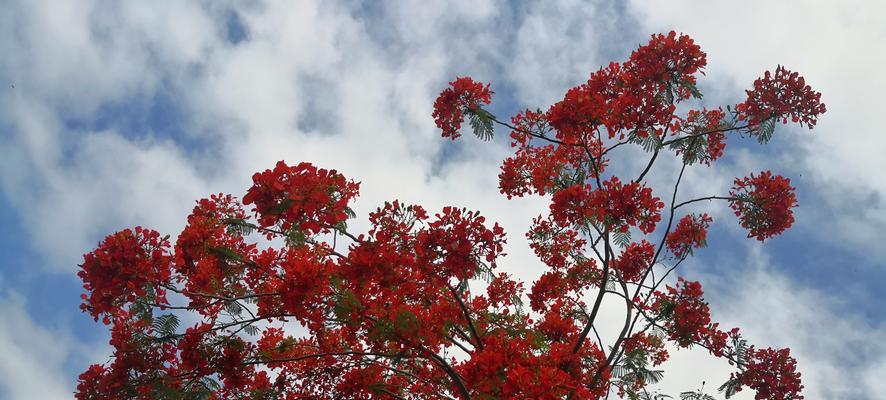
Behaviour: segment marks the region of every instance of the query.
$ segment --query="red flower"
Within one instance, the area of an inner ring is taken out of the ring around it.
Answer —
[[[742,179],[736,178],[730,194],[733,198],[730,202],[730,206],[739,218],[742,226],[750,231],[747,237],[754,237],[761,241],[778,234],[790,227],[794,221],[792,209],[797,206],[795,188],[790,185],[790,179],[777,175],[773,176],[770,171],[762,171],[757,177],[753,174]]]
[[[683,217],[678,223],[674,231],[668,234],[666,245],[669,251],[678,258],[682,258],[692,253],[693,249],[697,249],[706,245],[707,230],[712,220],[707,214],[695,215],[690,214]]]
[[[661,364],[669,358],[669,354],[665,348],[665,342],[659,337],[641,332],[637,332],[623,342],[624,349],[624,353],[629,355],[634,352],[639,351],[643,352],[645,357],[650,357],[652,366],[656,366]]]
[[[625,185],[615,176],[603,182],[603,189],[594,190],[588,185],[575,185],[559,191],[554,194],[550,208],[552,218],[563,227],[583,222],[584,218],[589,218],[613,230],[627,231],[631,226],[636,226],[644,233],[651,233],[661,218],[660,211],[664,206],[660,199],[652,196],[652,190],[636,182],[631,182]]]
[[[253,185],[243,198],[243,204],[254,204],[259,224],[265,228],[279,224],[283,232],[293,228],[307,235],[325,232],[348,218],[348,203],[358,195],[360,184],[348,180],[336,171],[317,168],[309,163],[303,162],[291,167],[280,160],[273,170],[267,170],[253,175]]]
[[[753,89],[746,91],[748,96],[746,101],[735,106],[740,120],[746,120],[752,131],[756,130],[760,124],[769,119],[782,119],[783,124],[788,122],[788,117],[793,122],[813,128],[817,121],[817,117],[826,111],[826,106],[820,101],[821,93],[814,91],[798,73],[790,71],[779,65],[773,75],[769,70],[754,82]]]
[[[714,161],[722,157],[725,146],[726,135],[722,130],[721,122],[725,116],[721,109],[712,110],[702,109],[704,110],[690,110],[685,119],[678,118],[670,124],[670,128],[673,133],[684,132],[688,135],[680,141],[676,153],[683,156],[684,162],[691,163],[699,162],[709,165]]]
[[[593,73],[586,83],[570,89],[561,101],[553,105],[547,112],[547,118],[557,131],[557,138],[566,143],[589,143],[586,137],[593,134],[598,127],[605,127],[609,137],[623,139],[628,132],[642,138],[652,134],[662,136],[671,120],[675,109],[674,103],[687,99],[693,92],[688,88],[695,85],[695,76],[706,64],[706,56],[690,37],[671,32],[667,35],[653,35],[648,44],[637,49],[624,64],[613,63]]]
[[[615,268],[620,272],[622,280],[630,282],[638,282],[650,267],[655,253],[655,249],[654,245],[643,239],[640,243],[632,243],[627,246],[621,254],[615,263]]]
[[[709,307],[703,298],[703,291],[699,282],[687,281],[680,277],[675,287],[667,286],[667,295],[659,293],[653,306],[666,321],[665,323],[670,339],[675,341],[682,347],[687,347],[696,343],[701,343],[704,337],[709,333],[711,322]]]
[[[426,266],[432,274],[447,278],[470,279],[477,273],[481,263],[489,263],[494,267],[496,258],[502,255],[505,241],[503,229],[496,223],[492,229],[484,227],[485,218],[475,212],[446,206],[441,213],[436,215],[437,219],[428,224],[428,228],[419,232],[416,236],[414,250],[419,263]]]
[[[170,245],[167,238],[161,238],[159,232],[135,226],[134,230],[126,229],[106,237],[93,252],[85,254],[78,273],[88,294],[80,295],[84,302],[80,308],[88,312],[97,320],[100,314],[106,314],[104,321],[109,324],[109,318],[119,314],[125,305],[140,297],[151,296],[150,302],[165,303],[165,290],[163,286],[169,283],[171,276],[171,265],[172,259],[169,253]]]
[[[246,243],[241,234],[232,230],[232,222],[245,223],[246,215],[236,198],[230,195],[217,194],[207,199],[200,199],[188,219],[188,224],[177,239],[175,247],[175,271],[180,274],[177,280],[186,282],[185,288],[188,293],[218,294],[225,290],[229,293],[239,290],[240,284],[225,288],[224,280],[238,281],[244,271],[243,265],[237,262],[248,258],[255,254],[255,245]],[[209,304],[207,296],[189,295],[192,306],[204,306]],[[213,308],[201,308],[203,312],[212,313]]]
[[[785,348],[776,350],[770,348],[757,350],[752,347],[748,350],[747,356],[748,360],[743,371],[737,374],[733,374],[733,378],[737,379],[741,384],[756,390],[755,400],[802,400],[800,393],[803,388],[800,378],[801,374],[796,371],[796,360],[790,356],[790,349]]]
[[[653,35],[648,44],[640,47],[631,54],[627,69],[639,79],[655,82],[665,82],[669,80],[694,84],[696,80],[695,74],[701,71],[706,65],[706,55],[694,41],[691,37],[671,31],[667,35],[659,34]],[[685,99],[690,97],[691,93],[685,86],[678,86],[677,99]]]
[[[468,77],[460,77],[449,83],[450,87],[442,91],[435,102],[433,115],[437,127],[441,129],[443,137],[448,137],[454,140],[460,136],[459,132],[464,116],[464,112],[474,110],[480,107],[480,103],[489,104],[493,93],[489,89],[490,84],[484,85]]]

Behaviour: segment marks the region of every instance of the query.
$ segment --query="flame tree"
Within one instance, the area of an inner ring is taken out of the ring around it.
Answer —
[[[530,195],[550,196],[550,207],[534,221],[526,235],[544,271],[529,287],[496,269],[506,239],[502,228],[472,210],[447,207],[432,215],[420,206],[390,201],[369,215],[369,231],[355,234],[347,226],[360,185],[337,172],[306,163],[284,164],[253,175],[253,184],[241,199],[223,193],[199,200],[174,243],[154,230],[138,227],[111,234],[84,258],[79,275],[84,283],[83,310],[109,326],[114,353],[108,363],[92,365],[80,377],[77,399],[371,399],[530,399],[667,398],[648,386],[663,380],[668,343],[675,347],[700,346],[735,369],[720,389],[727,397],[743,389],[754,390],[758,399],[800,399],[803,385],[789,349],[755,348],[742,339],[737,328],[725,329],[712,319],[699,282],[673,276],[680,264],[706,243],[711,216],[687,211],[687,206],[725,200],[751,238],[763,241],[792,226],[796,196],[789,180],[765,170],[736,178],[731,192],[686,200],[678,194],[686,169],[709,167],[723,156],[729,134],[768,142],[779,123],[791,122],[812,128],[826,107],[797,73],[780,66],[754,82],[744,102],[723,108],[690,108],[688,100],[702,97],[695,84],[706,63],[706,56],[688,35],[656,34],[625,61],[601,68],[546,110],[524,110],[505,123],[483,108],[493,100],[490,86],[466,77],[456,78],[435,100],[433,116],[444,137],[457,139],[465,119],[479,138],[489,140],[496,125],[509,130],[513,154],[500,166],[500,190],[508,199]],[[606,343],[599,334],[601,305],[607,296],[623,303],[624,317],[612,330],[618,334]],[[654,191],[645,178],[663,157],[673,157],[682,165],[675,181]],[[648,160],[630,176],[616,176],[609,171],[629,145],[646,150]],[[684,399],[712,399],[700,390],[679,394]]]

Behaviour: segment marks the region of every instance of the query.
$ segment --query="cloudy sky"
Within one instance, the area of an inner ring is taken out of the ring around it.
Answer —
[[[704,284],[716,318],[728,326],[741,326],[748,339],[763,346],[790,346],[799,360],[808,399],[876,399],[886,390],[886,312],[881,306],[886,288],[886,136],[880,122],[886,89],[886,7],[879,1],[732,2],[568,1],[531,2],[472,0],[445,3],[352,1],[242,2],[231,1],[149,2],[0,0],[0,299],[0,399],[71,399],[77,375],[92,362],[104,361],[109,353],[105,328],[78,311],[80,284],[75,274],[82,255],[107,233],[138,224],[176,235],[195,200],[217,191],[243,195],[253,172],[270,167],[278,160],[307,161],[337,170],[364,183],[356,208],[361,219],[382,202],[396,198],[436,209],[449,204],[479,209],[511,233],[505,269],[529,281],[542,272],[522,239],[530,218],[546,210],[545,199],[507,200],[497,193],[497,167],[508,152],[504,131],[491,143],[441,140],[430,115],[434,96],[455,76],[467,75],[492,83],[496,94],[491,110],[504,118],[525,107],[544,109],[599,66],[622,60],[651,34],[673,30],[691,35],[708,54],[709,64],[701,84],[707,107],[738,102],[755,77],[779,64],[804,74],[829,107],[815,131],[782,126],[770,146],[730,139],[726,157],[713,169],[690,170],[686,196],[724,193],[733,177],[770,168],[792,178],[801,203],[794,228],[765,244],[748,241],[727,209],[714,204],[716,224],[709,244],[681,273]],[[728,376],[729,367],[696,351],[680,351],[672,359],[664,388],[673,394],[701,386],[713,389]],[[667,181],[674,167],[665,161],[650,181]]]

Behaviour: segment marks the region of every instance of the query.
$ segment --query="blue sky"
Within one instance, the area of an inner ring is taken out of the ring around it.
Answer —
[[[383,201],[396,198],[437,208],[447,203],[478,209],[506,226],[511,238],[505,269],[529,281],[542,271],[521,239],[531,217],[547,209],[543,198],[507,202],[496,190],[498,165],[508,152],[504,131],[489,145],[468,138],[454,143],[440,139],[430,115],[434,97],[454,76],[469,75],[494,84],[493,112],[505,118],[522,107],[545,108],[602,64],[623,59],[650,34],[674,29],[692,35],[708,54],[709,66],[701,84],[708,107],[737,102],[756,76],[780,63],[804,74],[830,109],[814,131],[784,126],[768,148],[751,141],[730,140],[726,158],[713,169],[693,171],[686,195],[724,193],[735,176],[770,168],[792,178],[801,202],[794,229],[764,244],[748,241],[725,205],[714,205],[715,226],[710,243],[681,273],[705,283],[716,317],[727,325],[739,325],[751,340],[765,346],[791,346],[800,363],[808,398],[871,399],[886,390],[886,312],[881,307],[886,278],[886,156],[886,139],[877,123],[886,86],[886,10],[880,2],[748,3],[736,10],[734,3],[545,1],[536,3],[494,0],[423,4],[416,2],[216,2],[122,3],[98,1],[64,2],[12,0],[0,17],[0,196],[0,368],[0,399],[70,398],[79,372],[109,355],[104,329],[78,310],[80,286],[75,274],[80,257],[106,234],[131,225],[145,225],[175,235],[196,199],[217,192],[243,193],[252,173],[280,160],[315,162],[363,182],[357,213],[363,217]],[[696,352],[683,350],[673,358],[664,388],[672,393],[721,379],[729,368]],[[649,179],[652,184],[666,182],[674,166],[666,162]]]

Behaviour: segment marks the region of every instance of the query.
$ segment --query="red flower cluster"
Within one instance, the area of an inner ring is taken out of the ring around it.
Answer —
[[[665,343],[662,338],[642,332],[638,332],[630,337],[626,338],[623,343],[624,353],[629,354],[640,351],[644,353],[644,358],[648,357],[650,359],[652,366],[658,366],[669,359],[669,354],[665,348]]]
[[[530,246],[543,263],[555,270],[565,270],[580,262],[583,250],[587,242],[579,237],[579,232],[566,228],[561,228],[548,219],[537,218],[533,222],[530,230],[526,235],[530,242]]]
[[[685,118],[676,117],[669,127],[674,134],[682,132],[687,134],[679,144],[676,153],[684,156],[684,161],[691,164],[697,161],[709,165],[714,161],[722,157],[725,147],[725,137],[724,129],[721,125],[724,117],[723,111],[719,109],[713,110],[702,109],[704,110],[689,110]]]
[[[747,356],[748,360],[743,371],[732,376],[742,384],[756,391],[755,400],[801,400],[804,398],[800,394],[803,388],[800,378],[801,374],[796,371],[796,360],[790,356],[790,348],[775,350],[770,348],[757,350],[752,347],[748,350]]]
[[[604,225],[607,229],[625,232],[632,226],[636,226],[644,233],[651,233],[661,218],[660,211],[664,206],[660,199],[652,196],[652,190],[636,182],[631,182],[625,185],[617,177],[613,177],[603,183],[603,188],[595,191],[588,185],[575,185],[555,193],[550,206],[552,218],[562,226],[569,226],[582,223],[587,218]]]
[[[655,254],[655,248],[653,244],[643,239],[640,243],[630,243],[623,251],[615,263],[615,269],[619,271],[622,280],[629,282],[639,282],[652,265],[652,261]]]
[[[594,387],[588,384],[605,358],[602,352],[594,346],[584,346],[579,353],[573,353],[570,344],[554,343],[547,352],[541,355],[536,355],[532,353],[533,346],[530,341],[524,338],[510,338],[500,331],[486,335],[487,343],[483,351],[476,353],[457,370],[464,377],[466,383],[472,387],[471,398],[494,398],[551,400],[560,399],[568,396],[575,399],[594,399],[606,393],[606,386],[599,383],[608,380],[608,372],[601,371],[601,379]]]
[[[666,321],[665,326],[671,339],[676,341],[680,346],[684,347],[703,342],[705,337],[709,337],[712,329],[709,307],[703,298],[703,291],[699,282],[687,281],[680,277],[675,287],[667,286],[667,294],[658,293],[656,300],[653,306]]]
[[[359,183],[346,180],[343,176],[334,170],[319,169],[311,164],[303,162],[291,167],[280,161],[273,170],[269,170],[253,175],[253,185],[243,198],[243,204],[254,204],[259,224],[265,228],[279,224],[282,230],[287,231],[292,228],[309,235],[328,231],[337,224],[347,219],[348,203],[358,195]]]
[[[558,138],[570,143],[570,137],[586,135],[601,126],[606,127],[609,138],[625,138],[625,131],[633,132],[638,137],[645,137],[652,133],[661,136],[673,117],[674,103],[689,98],[691,91],[687,88],[696,82],[695,76],[706,64],[706,56],[690,37],[671,32],[667,35],[654,35],[648,44],[637,49],[624,64],[613,63],[592,74],[587,82],[568,91],[563,100],[552,106],[547,113],[548,120],[558,131]],[[666,100],[669,95],[672,101]]]
[[[499,177],[499,191],[510,199],[514,197],[520,197],[533,192],[543,195],[550,191],[563,166],[559,159],[554,156],[557,148],[552,145],[540,147],[529,147],[524,150],[518,151],[515,155],[504,160]]]
[[[162,304],[166,302],[164,286],[170,282],[172,258],[169,253],[170,245],[167,238],[161,238],[158,232],[137,226],[134,230],[126,229],[106,237],[93,252],[85,254],[78,275],[83,282],[83,287],[90,295],[80,295],[84,302],[80,308],[87,312],[97,320],[104,313],[104,323],[110,323],[110,319],[121,313],[125,305],[145,296],[148,301]]]
[[[668,250],[678,258],[683,258],[691,254],[694,249],[706,246],[707,229],[712,221],[711,217],[706,214],[696,215],[690,214],[683,217],[672,232],[668,234],[666,243]]]
[[[629,226],[637,226],[641,232],[648,234],[654,230],[657,223],[661,220],[660,211],[664,206],[660,199],[652,196],[651,188],[646,187],[637,182],[631,182],[627,184],[622,184],[617,177],[613,177],[603,183],[604,188],[595,192],[593,198],[590,203],[597,221],[605,224],[610,227],[626,231]],[[610,218],[614,222],[607,222]]]
[[[578,265],[565,271],[554,270],[544,272],[533,284],[529,294],[530,308],[537,312],[545,312],[553,308],[565,299],[569,299],[577,303],[581,297],[581,292],[592,284],[600,284],[593,262]]]
[[[185,288],[193,306],[207,305],[209,300],[205,295],[219,294],[228,295],[235,294],[243,289],[240,280],[244,271],[244,267],[233,262],[232,258],[245,258],[255,254],[255,245],[245,243],[242,236],[232,230],[232,224],[246,220],[246,213],[234,196],[218,194],[206,199],[199,200],[188,219],[188,224],[178,237],[175,247],[175,272],[179,273],[178,280],[186,282]],[[231,285],[225,285],[225,280],[235,282]],[[203,296],[193,294],[200,292]]]
[[[739,217],[741,226],[749,230],[748,238],[753,237],[761,241],[781,233],[792,225],[794,221],[792,209],[797,206],[795,188],[790,185],[790,179],[778,175],[774,175],[769,171],[764,171],[757,175],[752,174],[748,177],[736,178],[730,194],[733,198],[730,202],[730,206],[734,211],[735,215]]]
[[[153,398],[153,386],[151,380],[164,372],[168,367],[167,363],[176,361],[174,355],[175,347],[167,344],[145,340],[145,335],[151,333],[151,328],[147,321],[134,318],[122,311],[113,320],[110,343],[115,348],[113,360],[108,366],[93,364],[79,378],[77,400],[102,400],[106,399],[117,400],[131,399],[148,400]]]
[[[640,80],[647,80],[651,82],[666,82],[670,80],[695,84],[696,80],[695,74],[700,72],[706,65],[706,55],[694,41],[688,36],[671,31],[667,35],[659,34],[652,35],[651,39],[647,45],[641,46],[631,54],[627,68],[632,75]],[[684,86],[680,86],[677,93],[679,99],[688,99],[692,93]]]
[[[534,137],[550,138],[550,126],[544,113],[525,110],[512,118],[513,130],[511,134],[513,147],[516,147],[516,153],[504,161],[499,175],[500,191],[509,198],[520,197],[533,192],[541,195],[554,192],[570,185],[565,178],[578,176],[597,177],[605,171],[608,162],[602,156],[603,149],[601,140],[589,132],[577,136],[557,134],[559,145],[536,146],[530,141]]]
[[[826,106],[820,101],[821,93],[813,90],[798,73],[790,71],[779,65],[774,74],[768,71],[754,82],[752,90],[747,90],[748,100],[735,106],[740,120],[746,120],[753,130],[763,122],[769,119],[780,119],[785,123],[790,120],[801,125],[807,125],[810,129],[815,126],[818,116],[826,112]]]
[[[460,280],[473,278],[478,271],[479,263],[486,262],[494,266],[496,258],[502,254],[505,241],[503,229],[496,223],[491,230],[484,226],[485,218],[476,212],[445,206],[442,213],[436,215],[437,219],[428,224],[428,229],[420,231],[416,236],[416,243],[414,249],[418,262],[431,268],[430,272],[445,278],[454,277]]]
[[[460,77],[449,83],[450,87],[442,91],[435,101],[433,115],[437,127],[441,129],[443,137],[448,137],[454,140],[460,136],[459,130],[464,117],[464,112],[475,110],[480,107],[480,103],[489,104],[493,93],[489,88],[489,84],[485,85],[468,77]]]
[[[279,297],[265,297],[258,300],[258,310],[260,315],[290,315],[310,329],[317,331],[321,329],[325,319],[324,310],[318,306],[328,302],[328,296],[332,295],[329,282],[334,266],[332,261],[322,255],[323,249],[314,249],[307,247],[290,249],[279,256],[279,273],[267,277],[258,289],[264,293],[279,293]]]

